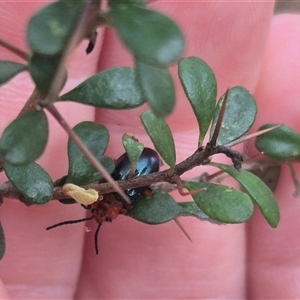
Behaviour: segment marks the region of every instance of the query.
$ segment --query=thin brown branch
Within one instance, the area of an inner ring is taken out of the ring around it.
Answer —
[[[220,112],[218,118],[213,135],[210,141],[211,146],[212,145],[216,145],[217,138],[218,138],[221,127],[223,120],[226,108],[229,91],[229,89],[227,89],[226,93],[225,91],[224,99],[221,106]]]
[[[176,183],[176,179],[169,175],[169,170],[165,170],[158,172],[154,173],[144,176],[137,177],[126,180],[117,181],[118,186],[123,190],[126,190],[139,187],[148,186],[154,183],[163,182]],[[214,152],[208,147],[209,151],[206,150],[206,148],[200,148],[196,150],[194,154],[189,157],[175,166],[174,173],[176,177],[181,175],[187,171],[195,167],[201,165],[206,164],[210,161],[208,159]],[[19,199],[23,196],[9,183],[0,184],[0,195],[7,198],[15,198]],[[111,183],[107,182],[108,183],[93,183],[82,187],[89,188],[95,189],[100,194],[105,194],[115,192],[115,187]],[[64,123],[64,128],[76,140],[73,140],[80,149],[85,151],[85,146],[82,147],[82,143],[77,144],[78,137],[65,122],[64,120],[58,121]],[[62,187],[55,187],[54,192],[53,199],[60,199],[69,198],[69,196],[64,193]],[[61,118],[54,113],[54,117],[59,119]],[[87,149],[88,153],[90,151]]]
[[[145,176],[137,177],[127,180],[117,181],[118,186],[123,190],[133,189],[138,187],[149,186],[158,183],[167,183],[171,184],[170,190],[174,190],[174,182],[176,185],[176,179],[175,179],[169,175],[169,170],[166,170],[150,174]],[[180,163],[175,168],[176,176],[180,176],[187,171],[197,166],[207,164],[210,156],[216,153],[215,151],[208,151],[203,148],[199,149],[192,155]],[[15,189],[11,183],[7,181],[7,183],[0,184],[0,196],[6,198],[19,199],[27,205],[29,205],[28,200],[27,202],[19,191]],[[251,163],[245,163],[245,167],[243,164],[243,168],[249,171],[259,169],[268,166],[277,166],[286,162],[266,158],[265,160],[253,161]],[[83,186],[85,189],[92,188],[99,192],[99,194],[105,194],[115,192],[115,188],[108,182],[106,183],[94,183]],[[57,187],[54,189],[53,200],[65,199],[70,197],[64,193],[62,187]],[[208,181],[217,180],[218,176],[223,175],[219,172],[206,177]],[[197,178],[194,178],[190,181],[197,181]]]
[[[126,180],[116,181],[122,190],[126,190],[139,187],[148,186],[152,184],[162,182],[177,183],[177,178],[186,172],[198,166],[206,164],[210,161],[209,157],[217,153],[223,153],[231,157],[234,162],[241,156],[236,151],[229,149],[220,148],[219,146],[213,147],[209,146],[205,148],[200,148],[196,150],[194,154],[189,157],[185,160],[176,165],[174,171],[173,176],[170,176],[169,170],[165,170],[147,175]],[[105,194],[115,192],[114,188],[112,187],[110,183],[94,183],[84,186],[84,188],[90,188],[94,189],[100,193],[98,194]],[[60,199],[67,198],[60,187],[56,187],[55,190],[55,194],[54,198]],[[230,156],[230,154],[232,150],[232,155]]]
[[[6,49],[15,54],[27,62],[29,61],[30,55],[28,53],[21,49],[0,38],[0,46],[1,46]]]

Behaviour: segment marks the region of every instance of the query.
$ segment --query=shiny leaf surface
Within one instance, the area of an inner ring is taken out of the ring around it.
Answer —
[[[28,26],[27,33],[28,42],[33,52],[48,55],[54,55],[62,52],[66,45],[79,19],[85,3],[83,0],[71,1],[58,1],[47,6],[35,14],[31,19]]]
[[[287,126],[283,125],[282,126],[260,136],[256,138],[255,145],[258,150],[268,156],[278,159],[300,159],[300,135],[295,131]],[[259,128],[259,130],[266,129],[274,126],[274,124],[267,124]]]
[[[153,10],[148,9],[134,3],[126,1],[110,1],[111,7],[111,14],[113,19],[113,23],[121,39],[127,47],[131,50],[138,60],[149,65],[162,66],[166,66],[175,61],[181,54],[183,50],[184,44],[183,36],[178,26],[169,18]]]
[[[104,166],[110,174],[113,170],[114,166],[113,160],[103,155],[106,149],[109,140],[109,136],[108,131],[104,126],[88,121],[82,122],[76,125],[73,129],[81,139],[83,142],[95,156]],[[68,173],[68,177],[67,182],[70,182],[74,184],[81,185],[86,184],[99,179],[103,177],[86,158],[80,150],[74,143],[72,140],[69,140],[68,145],[69,168]]]
[[[201,145],[209,127],[214,114],[216,102],[217,90],[217,84],[215,76],[212,70],[204,61],[199,58],[195,57],[189,57],[187,58],[180,59],[179,63],[179,67],[178,71],[180,80],[185,92],[186,96],[190,102],[198,122],[199,126],[200,133],[199,138],[199,144]]]
[[[51,57],[38,54],[33,54],[30,59],[29,64],[29,70],[32,77],[38,89],[41,93],[45,95],[48,91],[52,83],[54,77],[56,73],[57,68],[60,62],[60,56]],[[65,69],[65,79],[66,81],[67,72]],[[62,85],[61,88],[63,87]]]
[[[205,188],[206,190],[193,195],[192,196],[195,202],[200,209],[206,214],[213,219],[226,223],[241,223],[246,221],[252,216],[254,208],[250,197],[246,194],[234,189],[227,186],[209,183],[191,182],[185,182],[184,186],[190,191]]]
[[[240,183],[243,187],[249,194],[258,206],[261,212],[271,227],[276,228],[279,222],[280,218],[279,209],[278,204],[271,190],[267,187],[265,183],[256,176],[251,173],[244,170],[238,171],[233,167],[227,165],[214,163],[213,165],[217,167],[227,173]]]
[[[49,175],[42,167],[35,163],[30,164],[21,166],[14,166],[6,162],[4,164],[4,169],[7,176],[14,186],[15,188],[19,190],[25,198],[30,200],[33,204],[44,204],[51,200],[53,193],[53,185],[51,177]]]
[[[11,123],[4,131],[0,141],[0,154],[2,158],[12,164],[17,165],[29,164],[39,157],[43,152],[47,142],[48,136],[48,123],[46,115],[43,111],[34,111],[18,118]]]
[[[131,174],[134,175],[137,167],[137,163],[144,149],[144,145],[139,142],[134,137],[127,134],[124,134],[122,138],[123,145],[124,147],[130,162],[131,166]]]
[[[211,218],[202,211],[200,209],[194,201],[190,201],[192,202],[181,202],[177,204],[181,207],[181,211],[179,215],[177,216],[190,216],[195,217],[202,221],[208,221],[214,224],[225,224],[221,222],[213,219]]]
[[[144,197],[138,200],[135,204],[132,210],[130,210],[128,214],[133,218],[144,223],[151,224],[159,224],[167,222],[178,216],[181,210],[180,207],[170,195],[162,191],[154,191],[153,195],[149,197]]]
[[[168,69],[155,67],[139,62],[137,62],[137,74],[140,85],[144,95],[156,116],[160,117],[164,117],[172,112],[175,106],[175,88],[173,80]]]
[[[89,78],[72,90],[60,97],[60,100],[69,100],[97,107],[116,109],[124,109],[133,108],[141,105],[147,101],[142,94],[140,89],[136,81],[136,75],[133,69],[125,67],[120,67],[107,70],[99,73]]]
[[[155,116],[152,111],[148,110],[143,113],[141,117],[141,120],[156,149],[165,162],[173,169],[175,165],[176,161],[176,156],[174,140],[170,129],[164,119]]]

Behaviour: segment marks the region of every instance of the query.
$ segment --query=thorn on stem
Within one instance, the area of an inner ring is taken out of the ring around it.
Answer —
[[[221,106],[220,112],[218,118],[213,135],[209,143],[213,146],[215,146],[221,129],[221,127],[223,120],[226,108],[229,91],[229,89],[227,89],[226,93],[225,91],[224,99]]]
[[[188,239],[189,239],[190,242],[192,242],[192,239],[191,238],[180,222],[178,218],[174,218],[174,220],[177,225]]]
[[[206,190],[206,188],[202,188],[191,191],[184,191],[183,181],[182,180],[179,176],[173,175],[172,179],[173,181],[177,186],[178,191],[180,195],[185,196],[193,195]]]

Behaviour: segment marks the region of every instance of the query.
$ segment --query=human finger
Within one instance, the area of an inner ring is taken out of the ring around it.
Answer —
[[[120,217],[111,224],[104,224],[99,237],[100,252],[98,257],[94,255],[93,234],[87,235],[84,260],[77,294],[78,298],[92,297],[115,298],[203,298],[235,297],[242,298],[245,294],[245,245],[244,226],[240,225],[221,227],[189,219],[181,220],[193,239],[192,244],[183,236],[174,223],[168,223],[159,227],[142,224],[130,219]],[[273,8],[273,3],[242,3],[156,2],[155,7],[160,8],[179,22],[187,40],[186,56],[193,55],[204,58],[216,73],[220,96],[228,86],[242,85],[251,90],[256,84],[262,60],[262,56]],[[97,121],[107,126],[112,134],[108,153],[117,158],[122,152],[121,137],[125,132],[133,132],[138,139],[148,145],[152,145],[140,123],[139,116],[145,107],[130,111],[117,111],[101,110],[97,112]],[[178,161],[184,159],[196,149],[198,132],[195,119],[176,78],[178,103],[173,115],[168,120],[175,138]],[[105,33],[104,44],[99,62],[99,70],[118,65],[133,65],[132,59],[120,43],[112,29]],[[172,68],[172,73],[175,79],[176,68]]]
[[[44,206],[35,206],[27,207],[23,204],[13,199],[6,199],[1,207],[1,221],[6,235],[6,253],[1,263],[1,276],[12,298],[32,298],[36,297],[45,298],[71,298],[74,292],[80,267],[80,260],[85,233],[83,224],[78,224],[78,228],[66,227],[62,230],[45,231],[46,227],[58,222],[73,219],[79,219],[85,217],[85,211],[76,206],[64,206],[54,201]],[[26,41],[26,27],[32,14],[44,6],[45,2],[11,1],[1,1],[0,6],[1,15],[0,22],[0,37],[29,53]],[[1,88],[0,112],[2,117],[0,121],[1,131],[16,117],[35,87],[28,73],[22,73]],[[67,135],[49,115],[50,135],[45,153],[38,161],[52,177],[54,181],[67,173]],[[102,36],[100,30],[97,48],[94,53],[87,57],[85,51],[86,43],[77,49],[69,62],[68,68],[69,72],[68,82],[65,91],[71,89],[96,71],[97,53],[101,45]],[[72,126],[81,121],[94,119],[94,108],[75,104],[66,103],[56,105],[59,110],[68,123]],[[1,59],[27,63],[1,47]]]
[[[292,196],[295,189],[288,166],[283,166],[282,171],[275,195],[279,202],[281,219],[277,229],[271,229],[265,222],[260,214],[255,214],[248,225],[248,257],[249,267],[248,271],[249,297],[255,299],[269,299],[273,298],[282,299],[300,298],[300,291],[298,280],[299,276],[298,271],[300,266],[298,229],[300,225],[299,201]],[[300,49],[300,15],[278,15],[273,19],[267,44],[264,63],[255,95],[259,107],[256,127],[268,123],[281,123],[291,127],[299,132],[300,128],[299,113],[300,109],[298,97],[300,92],[299,79],[300,63],[298,57]],[[300,168],[296,163],[294,166],[296,174],[299,174]]]

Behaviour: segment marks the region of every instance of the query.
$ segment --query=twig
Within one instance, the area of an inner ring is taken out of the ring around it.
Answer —
[[[220,132],[224,116],[226,108],[229,91],[229,89],[227,89],[226,93],[225,91],[224,99],[221,106],[220,112],[218,116],[218,118],[213,135],[210,141],[210,144],[214,146],[215,145]]]
[[[211,147],[201,148],[197,149],[196,152],[185,160],[176,165],[174,169],[174,176],[170,176],[169,170],[165,170],[147,175],[133,178],[126,180],[116,181],[122,190],[126,190],[139,187],[149,186],[152,184],[162,182],[176,183],[179,176],[188,171],[200,165],[207,164],[209,160],[207,159],[212,155],[218,153],[224,153],[224,149],[217,146],[215,149],[215,147],[209,148]],[[107,183],[92,183],[83,187],[86,188],[91,188],[96,190],[101,194],[111,193],[115,191],[111,184]],[[61,187],[57,187],[55,190],[55,196],[58,199],[68,198],[62,191]],[[231,157],[234,162],[237,158],[236,156],[240,157],[242,156],[235,151],[233,149]],[[225,154],[228,155],[231,151],[231,149],[226,149]]]
[[[139,187],[154,185],[164,182],[161,188],[169,192],[170,191],[176,189],[173,178],[168,175],[168,170],[167,170],[147,175],[133,178],[128,180],[117,181],[118,186],[123,190],[133,189]],[[206,164],[208,160],[209,152],[204,152],[204,149],[198,153],[199,149],[191,156],[176,166],[175,171],[184,173],[188,170],[200,165]],[[0,196],[7,198],[18,199],[24,202],[22,194],[17,190],[13,186],[10,182],[0,184]],[[271,159],[266,159],[268,160],[251,161],[251,163],[246,162],[243,168],[249,171],[259,169],[262,167],[282,165],[285,162]],[[91,188],[97,190],[101,194],[115,192],[114,187],[109,183],[94,183],[83,186],[86,189]],[[70,197],[64,193],[62,187],[57,187],[54,189],[53,200],[65,199]],[[216,174],[209,175],[206,181],[216,180],[221,174],[221,172],[217,172]],[[200,181],[196,178],[188,180],[191,181]],[[169,186],[169,190],[164,188],[164,184]],[[160,184],[157,185],[160,187]]]
[[[176,182],[176,179],[169,175],[169,170],[162,171],[143,176],[132,178],[128,180],[122,180],[116,182],[122,190],[126,190],[134,188],[148,186],[154,183],[165,182],[173,183]],[[208,147],[209,151],[204,148],[200,148],[196,150],[194,154],[189,157],[175,166],[174,173],[176,177],[181,175],[187,171],[192,169],[197,166],[205,164],[208,162],[208,157],[214,153],[214,150]],[[6,198],[15,198],[19,199],[22,195],[14,188],[10,182],[6,183],[0,185],[0,195]],[[101,194],[105,194],[115,192],[115,188],[112,183],[107,182],[105,183],[93,183],[82,187],[87,188],[91,188],[96,190]],[[54,192],[53,199],[63,199],[70,197],[64,193],[62,187],[55,187]],[[66,131],[72,129],[67,125],[63,127]],[[78,137],[73,131],[69,133],[75,136],[75,141]],[[60,117],[54,115],[54,117],[59,119]],[[77,145],[79,148],[83,145]],[[66,121],[62,120],[63,124]],[[87,148],[85,146],[82,147]]]
[[[0,38],[0,46],[1,46],[6,49],[15,54],[27,62],[29,62],[28,61],[30,57],[28,53],[19,48]]]

